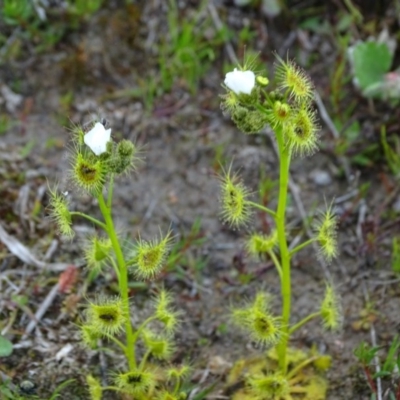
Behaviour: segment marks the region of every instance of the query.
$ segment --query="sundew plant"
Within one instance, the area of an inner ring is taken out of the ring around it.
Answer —
[[[137,159],[137,148],[130,140],[122,140],[117,143],[112,139],[111,129],[106,127],[106,122],[102,120],[94,123],[87,131],[78,126],[73,131],[73,139],[71,149],[70,178],[78,189],[91,195],[97,200],[101,215],[101,219],[76,211],[70,210],[68,198],[56,188],[50,189],[50,212],[61,234],[70,238],[74,236],[72,221],[74,217],[85,218],[96,227],[96,234],[89,238],[84,251],[87,267],[100,273],[109,268],[114,269],[118,282],[119,294],[115,296],[98,295],[88,299],[80,326],[82,343],[89,348],[96,348],[100,345],[111,344],[120,349],[126,359],[126,369],[119,371],[113,371],[113,385],[103,387],[95,377],[89,374],[86,378],[91,400],[100,400],[105,389],[114,391],[138,400],[153,399],[177,400],[186,397],[181,389],[182,382],[189,370],[186,365],[172,366],[167,364],[174,352],[173,336],[179,324],[179,313],[173,308],[171,295],[162,288],[153,300],[153,313],[136,327],[131,324],[131,315],[132,301],[129,297],[128,280],[151,280],[159,273],[167,258],[172,239],[170,230],[165,234],[148,241],[140,238],[133,244],[121,246],[121,237],[117,234],[112,217],[113,190],[115,178],[132,170]]]
[[[315,354],[293,360],[293,350],[288,347],[291,335],[310,320],[320,317],[326,329],[336,330],[340,325],[341,316],[338,298],[331,283],[326,284],[325,296],[317,310],[302,320],[294,322],[291,318],[291,259],[298,252],[313,243],[319,246],[319,256],[330,262],[337,256],[338,250],[336,235],[337,219],[330,204],[314,221],[314,236],[290,250],[288,246],[289,231],[286,216],[290,163],[296,157],[310,156],[318,149],[319,131],[317,116],[312,104],[314,95],[313,85],[307,74],[292,61],[284,61],[278,57],[275,79],[276,85],[270,89],[272,85],[266,77],[253,71],[251,63],[226,74],[224,85],[226,92],[222,97],[222,109],[229,114],[236,126],[245,134],[253,134],[259,132],[268,125],[273,131],[279,155],[279,194],[276,209],[271,209],[250,200],[250,193],[237,174],[233,173],[230,168],[221,175],[221,191],[222,217],[227,223],[236,228],[244,225],[251,228],[251,214],[254,209],[264,212],[272,218],[274,227],[269,234],[253,231],[247,239],[246,247],[248,253],[257,257],[269,257],[273,262],[280,279],[282,303],[282,313],[278,317],[271,312],[271,298],[268,293],[258,292],[252,301],[240,308],[234,308],[232,314],[234,322],[246,330],[254,341],[270,347],[269,356],[275,355],[276,363],[274,367],[268,366],[245,376],[246,386],[239,399],[291,399],[301,395],[308,399],[319,399],[324,389],[314,382],[301,382],[301,372],[308,366],[319,364],[322,369],[329,361]]]

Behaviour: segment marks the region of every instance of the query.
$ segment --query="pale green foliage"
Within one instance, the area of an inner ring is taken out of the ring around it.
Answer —
[[[326,288],[325,295],[322,303],[320,308],[320,312],[325,328],[331,330],[337,330],[341,327],[342,317],[342,313],[340,305],[339,299],[332,285],[328,284]]]
[[[244,225],[248,222],[251,214],[249,205],[248,204],[248,198],[250,194],[248,190],[243,184],[237,175],[231,175],[229,167],[228,171],[223,171],[223,173],[220,177],[221,187],[221,192],[220,199],[222,206],[222,219],[233,227]]]
[[[112,336],[123,330],[127,319],[127,313],[128,305],[123,302],[120,297],[110,297],[100,296],[94,301],[89,303],[86,310],[86,325],[92,328],[93,331],[99,334],[109,335]]]
[[[277,343],[283,334],[280,317],[274,317],[270,311],[270,302],[269,297],[264,293],[258,292],[253,302],[241,308],[233,308],[232,313],[233,322],[239,327],[246,330],[251,336],[253,340],[265,345],[273,345]]]
[[[72,238],[75,234],[72,228],[72,222],[67,198],[62,194],[58,193],[57,187],[53,189],[49,188],[49,193],[50,197],[49,204],[49,210],[51,218],[54,220],[58,228],[59,232],[63,235],[67,237]]]
[[[144,279],[150,279],[155,277],[160,271],[166,261],[170,247],[172,236],[169,230],[168,233],[163,237],[147,241],[139,239],[134,249],[133,265],[136,275]]]

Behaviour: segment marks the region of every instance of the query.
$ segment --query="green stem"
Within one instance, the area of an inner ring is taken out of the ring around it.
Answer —
[[[277,346],[277,350],[280,370],[286,375],[287,370],[287,364],[286,360],[287,346],[290,334],[289,329],[291,306],[291,283],[290,254],[288,248],[286,236],[285,215],[286,209],[290,162],[290,157],[289,148],[285,147],[282,128],[278,128],[275,135],[277,139],[279,153],[280,171],[279,194],[278,205],[276,219],[278,239],[281,259],[282,274],[281,283],[282,307],[282,318],[283,332],[282,337]]]
[[[139,370],[142,371],[143,371],[144,368],[146,364],[148,358],[151,354],[151,350],[147,350],[142,359],[139,366]]]
[[[82,212],[75,211],[73,211],[69,213],[72,216],[79,216],[85,218],[95,224],[102,228],[105,231],[107,231],[107,226],[103,223],[95,218],[92,217]]]
[[[118,266],[115,261],[111,256],[108,256],[108,259],[112,265],[115,272],[118,278],[118,282],[120,279],[120,272]]]
[[[249,201],[247,201],[247,205],[248,204],[265,212],[269,214],[273,217],[276,218],[277,216],[277,214],[272,210],[255,202]]]
[[[103,389],[101,390],[105,391],[109,391],[113,390],[111,391],[121,392],[121,388],[114,386],[106,386],[101,388]]]
[[[321,315],[320,312],[316,312],[310,314],[300,321],[294,325],[289,329],[289,333],[290,335],[294,332],[300,328],[305,324],[314,318],[316,318],[320,316]]]
[[[317,360],[321,356],[314,356],[304,361],[293,369],[287,374],[287,378],[288,380],[295,376],[296,374],[308,365],[312,363]]]
[[[107,206],[110,210],[111,209],[112,203],[113,193],[114,175],[112,174],[110,174],[110,179],[108,187],[108,193]]]
[[[290,256],[292,256],[296,253],[310,244],[312,244],[316,239],[314,238],[312,238],[302,243],[290,251]]]
[[[107,339],[109,339],[119,346],[126,355],[127,353],[127,349],[125,345],[119,340],[113,336],[111,335],[106,335]]]
[[[180,378],[176,378],[176,382],[174,386],[173,394],[176,395],[177,395],[179,390],[181,386]]]
[[[281,280],[282,280],[282,269],[278,259],[277,258],[273,251],[269,251],[268,253],[273,261],[278,273]]]
[[[139,328],[135,331],[134,336],[135,341],[136,341],[143,330],[146,326],[148,324],[152,321],[157,319],[155,315],[153,315],[149,317],[139,326]]]
[[[114,251],[119,269],[119,289],[123,303],[126,305],[128,317],[126,321],[126,354],[130,369],[136,369],[135,346],[134,336],[130,320],[129,305],[128,273],[128,269],[126,265],[125,260],[120,245],[115,229],[111,213],[111,208],[106,205],[103,195],[101,193],[97,198],[101,212],[106,224],[106,231],[111,241]]]

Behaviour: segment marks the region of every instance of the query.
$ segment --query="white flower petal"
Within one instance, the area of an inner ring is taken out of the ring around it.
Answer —
[[[227,87],[231,90],[237,94],[250,94],[255,85],[255,74],[251,71],[240,71],[235,68],[234,71],[227,73],[224,82]]]
[[[106,152],[106,146],[110,139],[111,133],[111,129],[105,129],[104,125],[99,122],[97,122],[94,126],[89,132],[85,134],[84,139],[84,143],[98,156],[105,152]]]

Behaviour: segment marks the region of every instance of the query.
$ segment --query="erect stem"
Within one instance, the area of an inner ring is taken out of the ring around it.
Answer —
[[[289,327],[291,307],[291,283],[290,254],[288,248],[286,236],[285,216],[286,208],[290,161],[290,151],[288,147],[285,147],[282,128],[277,128],[275,133],[278,145],[280,168],[278,208],[277,206],[276,218],[278,241],[280,252],[282,273],[281,280],[282,310],[282,319],[283,333],[280,341],[277,346],[277,350],[280,369],[285,375],[287,371],[287,364],[286,360],[287,346],[290,334]]]
[[[376,394],[377,392],[377,388],[372,376],[371,372],[368,366],[366,365],[363,366],[363,367],[365,375],[371,390],[372,390],[372,392]]]
[[[106,231],[111,241],[116,258],[119,270],[119,287],[120,293],[123,303],[126,308],[127,312],[126,326],[125,330],[126,334],[126,354],[130,369],[136,369],[135,348],[134,336],[130,320],[129,303],[128,278],[128,270],[121,248],[115,229],[111,213],[111,207],[106,205],[102,192],[97,198],[102,215],[106,224]]]

